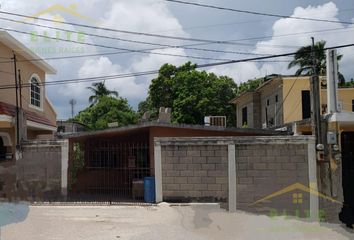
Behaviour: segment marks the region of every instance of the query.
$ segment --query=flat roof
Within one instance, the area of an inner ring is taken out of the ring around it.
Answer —
[[[183,129],[197,130],[210,131],[229,132],[259,135],[284,135],[284,133],[278,131],[266,129],[241,128],[233,128],[235,127],[227,128],[215,126],[194,125],[180,124],[173,124],[154,122],[146,122],[143,123],[116,128],[107,129],[103,130],[87,132],[82,132],[72,133],[65,135],[61,137],[70,139],[86,137],[103,135],[110,134],[110,135],[115,134],[137,130],[149,128],[154,127],[166,128]]]
[[[35,59],[37,60],[31,62],[46,73],[49,74],[56,74],[56,69],[50,65],[40,57],[23,44],[7,32],[5,31],[0,31],[0,42],[11,49],[16,53],[28,60]]]

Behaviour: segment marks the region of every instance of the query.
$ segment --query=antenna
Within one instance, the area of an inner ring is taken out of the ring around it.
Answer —
[[[74,118],[74,105],[76,104],[76,100],[75,99],[71,99],[69,103],[70,103],[71,107],[71,111],[72,119]]]

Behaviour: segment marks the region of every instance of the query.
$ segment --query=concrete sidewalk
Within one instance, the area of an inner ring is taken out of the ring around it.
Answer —
[[[354,234],[344,229],[340,225],[311,223],[302,221],[279,218],[272,219],[266,216],[258,216],[239,212],[231,214],[221,209],[216,205],[173,206],[163,203],[156,206],[78,206],[73,207],[51,206],[31,206],[27,219],[23,222],[2,227],[1,240],[78,240],[84,239],[86,240],[138,239],[154,240],[159,239],[179,239],[183,240],[190,239],[257,239],[255,240],[266,239],[298,240],[303,239],[310,240],[319,239],[324,240],[328,239],[332,240],[353,239]]]

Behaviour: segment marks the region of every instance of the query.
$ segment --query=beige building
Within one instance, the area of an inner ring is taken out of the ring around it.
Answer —
[[[21,88],[18,92],[19,118],[19,140],[28,140],[52,137],[56,129],[56,111],[46,95],[46,90],[43,84],[46,80],[46,74],[55,74],[56,70],[21,43],[6,32],[0,32],[0,56],[1,56],[0,73],[0,160],[10,160],[14,158],[15,147],[17,143],[17,129],[16,118],[17,114],[16,105],[16,99],[15,80],[14,62],[13,58],[16,54],[18,75],[21,80]],[[28,61],[34,59],[37,61]]]
[[[310,80],[308,76],[280,76],[275,75],[270,79],[266,81],[259,87],[253,91],[246,92],[235,98],[231,102],[236,105],[236,117],[237,127],[262,128],[267,128],[281,126],[285,124],[309,119],[311,114],[310,91]],[[341,112],[354,112],[354,88],[338,88],[338,98]],[[322,112],[324,115],[327,111],[327,89],[321,88],[321,100]],[[302,132],[309,132],[311,129],[309,124],[303,124]],[[320,81],[326,81],[323,76]]]

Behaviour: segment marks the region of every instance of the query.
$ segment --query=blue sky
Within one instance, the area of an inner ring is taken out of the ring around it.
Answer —
[[[9,0],[1,3],[1,10],[29,15],[39,14],[40,17],[110,28],[183,37],[219,40],[236,40],[256,37],[260,39],[241,41],[242,45],[231,45],[219,44],[200,46],[204,48],[225,51],[239,51],[255,54],[276,54],[295,51],[299,46],[308,45],[312,35],[318,40],[327,40],[327,46],[352,43],[354,38],[354,27],[337,23],[316,22],[251,15],[182,5],[159,0],[75,0],[50,1],[40,0]],[[182,64],[189,60],[198,63],[210,63],[214,60],[200,60],[152,54],[131,53],[98,57],[47,61],[59,71],[57,75],[47,77],[47,81],[88,77],[154,70],[158,69],[163,63]],[[353,21],[354,11],[351,1],[342,0],[334,1],[307,0],[295,1],[271,0],[264,1],[258,0],[243,1],[221,0],[192,0],[196,2],[246,10],[296,16],[347,21]],[[44,58],[58,56],[111,52],[115,50],[57,41],[45,41],[39,38],[36,40],[25,34],[9,32]],[[251,62],[220,66],[207,69],[221,75],[230,75],[237,83],[274,73],[291,74],[296,69],[288,70],[286,61],[290,58],[285,58],[280,62],[255,63]],[[88,97],[90,93],[86,88],[91,83],[78,83],[74,84],[47,87],[47,93],[57,109],[59,119],[65,119],[71,115],[69,101],[72,97],[77,101],[76,112],[88,106]],[[138,103],[146,97],[149,84],[153,76],[111,80],[105,82],[109,88],[114,89],[122,96],[127,98],[132,106],[136,107]],[[133,35],[95,30],[38,21],[36,23],[55,27],[113,37],[163,44],[176,45],[188,44],[193,42]],[[158,53],[185,55],[223,59],[238,59],[247,58],[252,55],[243,55],[179,49],[154,50]],[[1,20],[2,27],[30,32],[32,31],[54,37],[67,38],[66,32],[60,32],[53,30]],[[79,40],[87,43],[98,44],[123,48],[138,49],[150,48],[151,46],[85,36]],[[348,48],[343,51],[344,57],[340,65],[340,69],[348,80],[354,76],[352,69],[354,62],[354,48]],[[302,34],[306,32],[342,28],[334,31],[311,34]],[[82,16],[75,16],[64,9],[70,9]],[[279,37],[279,35],[293,34],[297,35]],[[75,34],[70,39],[78,40]]]

